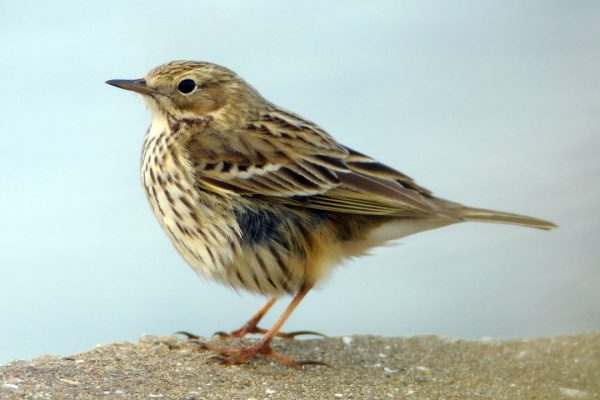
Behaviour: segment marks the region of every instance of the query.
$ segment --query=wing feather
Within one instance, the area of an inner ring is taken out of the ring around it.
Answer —
[[[228,133],[225,139],[218,133],[204,132],[192,136],[186,147],[200,187],[233,195],[266,197],[276,202],[344,213],[375,215],[413,216],[439,213],[439,208],[431,200],[431,192],[419,186],[409,177],[367,156],[339,144],[321,128],[291,113],[273,109],[256,121],[239,130]]]

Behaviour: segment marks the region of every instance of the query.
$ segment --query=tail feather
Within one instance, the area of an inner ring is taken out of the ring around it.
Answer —
[[[438,198],[431,198],[434,204],[438,206],[441,213],[451,218],[458,218],[459,220],[480,222],[509,224],[535,228],[546,230],[550,230],[559,227],[551,222],[527,216],[511,213],[465,206],[461,204]]]
[[[461,206],[453,209],[459,217],[467,221],[499,223],[518,225],[535,228],[546,230],[556,229],[557,225],[551,222],[527,216],[517,214],[498,211]]]

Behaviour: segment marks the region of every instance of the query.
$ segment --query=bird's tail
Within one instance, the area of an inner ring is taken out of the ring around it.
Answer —
[[[470,207],[440,199],[436,199],[436,203],[454,214],[459,218],[465,221],[470,221],[494,223],[500,223],[509,224],[548,230],[554,229],[558,226],[551,222],[527,216],[511,213]]]

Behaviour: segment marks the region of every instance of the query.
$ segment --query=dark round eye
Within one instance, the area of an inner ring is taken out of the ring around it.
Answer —
[[[183,79],[178,85],[178,89],[181,93],[186,94],[188,94],[192,92],[196,87],[197,86],[193,79]]]

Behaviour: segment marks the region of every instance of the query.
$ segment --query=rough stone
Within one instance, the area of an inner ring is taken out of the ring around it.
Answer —
[[[440,338],[431,336],[400,338],[364,336],[288,341],[278,340],[275,345],[278,350],[295,358],[325,361],[333,367],[308,366],[298,370],[262,358],[241,366],[222,366],[196,345],[174,336],[164,337],[145,336],[136,344],[121,342],[97,346],[89,352],[66,356],[45,356],[29,361],[16,361],[0,367],[0,399],[182,399],[191,400],[214,399],[439,399],[600,399],[600,332],[576,335],[526,340],[497,341],[493,340],[473,341]]]

